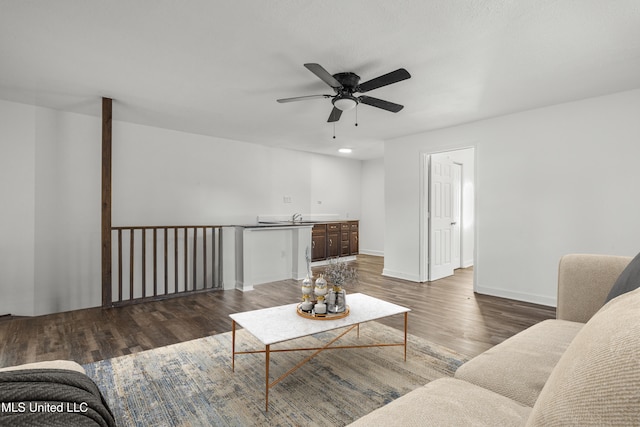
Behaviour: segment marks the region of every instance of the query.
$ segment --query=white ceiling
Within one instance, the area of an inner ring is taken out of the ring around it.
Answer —
[[[382,156],[384,140],[533,108],[640,87],[640,0],[393,0],[224,0],[120,0],[98,1],[76,0],[0,0],[0,98],[9,100],[99,116],[102,96],[114,98],[114,119],[273,146],[336,155],[338,147],[353,147],[352,157],[360,160]],[[332,138],[333,126],[326,122],[332,107],[329,98],[278,105],[277,98],[332,93],[329,87],[302,65],[308,62],[319,63],[332,73],[353,71],[365,81],[404,66],[413,78],[366,94],[406,106],[397,115],[366,105],[358,106],[358,127],[354,127],[355,111],[345,112],[336,127],[337,139]]]

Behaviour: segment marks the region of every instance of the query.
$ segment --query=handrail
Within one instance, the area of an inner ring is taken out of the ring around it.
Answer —
[[[125,226],[111,227],[112,236],[117,243],[112,252],[112,265],[117,273],[112,280],[112,300],[110,306],[117,306],[152,300],[156,300],[222,288],[222,225],[175,225],[173,226]]]

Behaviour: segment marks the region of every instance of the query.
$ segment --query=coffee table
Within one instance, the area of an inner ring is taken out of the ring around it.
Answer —
[[[232,368],[235,372],[235,356],[239,354],[246,354],[265,353],[265,411],[268,411],[269,397],[269,389],[274,386],[324,350],[392,346],[404,346],[404,358],[406,362],[407,340],[407,329],[409,308],[391,303],[361,293],[347,294],[347,304],[350,311],[348,316],[337,319],[310,319],[299,316],[296,310],[297,303],[289,304],[276,307],[231,314],[232,324]],[[336,341],[354,329],[359,333],[358,324],[398,314],[404,314],[404,342],[388,343],[379,343],[359,345],[333,346]],[[270,357],[271,353],[293,351],[315,351],[278,378],[270,382],[269,373]],[[283,342],[345,327],[348,328],[331,340],[324,346],[315,348],[271,349],[272,345]],[[236,331],[236,325],[239,325],[250,333],[265,346],[264,350],[236,351],[235,345]]]

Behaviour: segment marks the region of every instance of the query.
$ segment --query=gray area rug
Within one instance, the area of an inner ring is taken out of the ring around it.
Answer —
[[[88,375],[96,382],[113,412],[118,426],[249,426],[253,425],[278,426],[342,426],[437,378],[451,375],[467,358],[450,350],[410,335],[406,362],[403,362],[403,347],[382,347],[325,351],[270,389],[269,411],[265,413],[265,371],[264,354],[237,355],[234,373],[231,364],[231,332],[84,365]],[[352,330],[335,344],[344,345],[383,342],[402,342],[403,332],[376,322],[370,322],[360,326],[360,338]],[[272,381],[290,369],[311,352],[271,353],[270,376]],[[276,348],[322,346],[340,332],[332,331],[271,347]],[[238,329],[236,339],[237,351],[265,348],[246,331]]]

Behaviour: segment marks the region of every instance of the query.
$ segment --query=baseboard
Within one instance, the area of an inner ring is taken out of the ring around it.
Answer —
[[[472,257],[471,259],[467,260],[463,260],[462,264],[462,268],[466,268],[470,267],[474,265],[474,261]]]
[[[235,287],[235,289],[239,290],[243,292],[247,291],[251,291],[254,290],[253,285],[244,284],[243,282],[237,281]]]
[[[383,251],[360,249],[359,252],[361,254],[375,256],[383,257],[384,255],[384,251]]]
[[[502,289],[493,288],[476,285],[475,290],[476,293],[509,299],[547,306],[552,307],[557,307],[557,299],[540,295],[518,292]]]
[[[384,268],[382,274],[383,276],[401,279],[414,282],[420,282],[420,277],[416,275],[408,274],[391,270]]]

